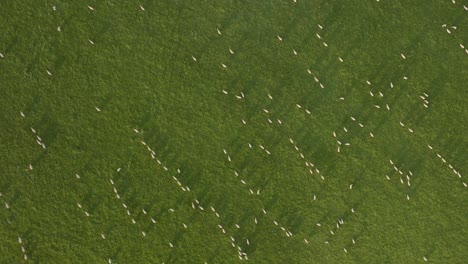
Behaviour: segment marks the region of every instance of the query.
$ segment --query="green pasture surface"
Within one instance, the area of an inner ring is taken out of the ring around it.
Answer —
[[[467,263],[468,250],[466,169],[467,154],[468,56],[459,44],[468,46],[467,13],[459,1],[367,1],[361,0],[319,1],[292,0],[236,1],[26,1],[0,1],[0,145],[0,263],[24,263],[18,236],[22,239],[29,263],[106,263],[110,257],[113,263],[240,263],[237,250],[231,246],[230,235],[247,255],[250,263],[424,263],[423,256],[431,263]],[[310,174],[304,162],[311,162],[321,173]],[[191,192],[184,192],[171,177],[175,175]],[[116,199],[109,179],[113,179],[121,199]],[[344,145],[338,153],[333,131]],[[418,97],[428,93],[429,109]],[[154,150],[160,166],[140,140]],[[191,209],[195,198],[205,210]],[[390,158],[404,174],[400,176],[389,162]],[[410,187],[405,180],[409,169],[413,174]],[[126,203],[133,216],[128,216],[121,203]],[[453,173],[448,163],[461,173],[462,179]],[[46,149],[34,142],[39,135]],[[316,76],[326,88],[322,89],[312,77]],[[340,218],[345,222],[339,229],[335,225]],[[226,231],[224,235],[216,225],[221,224]],[[287,237],[281,226],[294,235]],[[248,189],[261,192],[252,196]],[[209,208],[215,207],[220,219]],[[453,31],[449,35],[442,23]],[[448,161],[445,165],[436,153]],[[299,151],[288,140],[293,139]]]

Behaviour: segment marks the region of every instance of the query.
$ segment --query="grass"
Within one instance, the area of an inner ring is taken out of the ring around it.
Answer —
[[[468,75],[466,54],[459,44],[468,45],[466,12],[460,3],[440,2],[343,1],[183,1],[146,1],[139,3],[108,1],[93,2],[94,12],[84,2],[10,1],[0,3],[0,77],[1,81],[0,114],[0,200],[11,207],[0,209],[0,263],[17,263],[24,260],[17,237],[21,237],[30,263],[105,263],[110,258],[115,263],[235,263],[240,261],[231,245],[230,235],[254,263],[422,263],[425,256],[431,263],[463,263],[468,258],[465,178],[458,178],[448,166],[448,162],[463,175],[467,168],[466,108]],[[411,187],[401,183],[390,162],[390,158],[405,175],[412,170]],[[338,153],[333,131],[341,141],[351,143]],[[175,176],[192,191],[184,193],[171,176]],[[304,160],[312,163],[321,173],[310,174]],[[419,96],[428,93],[429,108],[424,108]],[[306,159],[303,160],[288,140],[292,138]],[[116,199],[109,179],[113,179],[121,199]],[[441,25],[459,27],[449,35]],[[160,166],[140,140],[154,150]],[[196,198],[205,211],[190,207]],[[47,149],[36,144],[36,135],[40,136]],[[312,76],[316,76],[326,86],[322,90]],[[280,226],[292,231],[293,237],[287,237]],[[336,223],[341,217],[346,222],[337,230]],[[210,209],[212,205],[221,214],[218,219]],[[127,204],[132,216],[128,216],[121,203]],[[248,189],[260,190],[260,195],[251,195]],[[233,161],[229,163],[223,149],[227,150]],[[446,165],[436,155],[440,153],[447,161]],[[235,99],[242,91],[245,99]],[[227,236],[216,225],[224,226]]]

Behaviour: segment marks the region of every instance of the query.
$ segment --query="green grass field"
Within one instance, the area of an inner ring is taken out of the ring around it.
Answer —
[[[468,257],[467,164],[468,46],[468,12],[460,1],[361,1],[271,0],[257,1],[201,0],[145,1],[28,1],[0,1],[0,263],[114,263],[395,263],[466,263]]]

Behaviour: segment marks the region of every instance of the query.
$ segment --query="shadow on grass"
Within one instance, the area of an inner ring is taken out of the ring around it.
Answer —
[[[110,103],[115,97],[115,93],[114,92],[110,92],[103,98],[102,99],[102,100],[100,104],[99,105],[103,108],[107,108]]]

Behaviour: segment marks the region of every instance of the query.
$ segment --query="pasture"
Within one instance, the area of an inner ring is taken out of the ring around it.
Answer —
[[[465,263],[468,258],[467,163],[468,4],[458,0],[430,1],[320,1],[316,0],[214,1],[37,1],[0,1],[0,263],[433,263]]]

